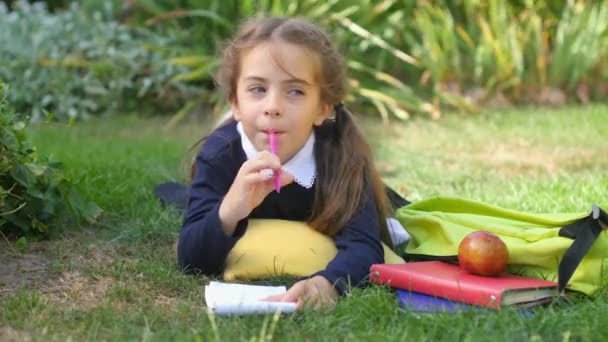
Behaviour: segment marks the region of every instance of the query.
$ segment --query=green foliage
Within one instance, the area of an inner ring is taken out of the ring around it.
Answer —
[[[51,14],[41,6],[18,2],[13,13],[0,9],[0,58],[7,61],[0,66],[0,77],[15,85],[10,97],[15,107],[35,120],[50,112],[61,118],[78,118],[109,111],[147,104],[156,111],[175,112],[171,125],[193,112],[224,112],[226,99],[218,93],[213,80],[223,43],[232,36],[241,21],[247,18],[265,15],[306,17],[326,28],[347,57],[352,93],[348,101],[359,110],[378,112],[384,122],[393,117],[406,120],[413,112],[437,118],[447,107],[469,112],[486,105],[504,106],[514,103],[538,103],[561,104],[573,100],[584,102],[608,98],[608,18],[608,2],[570,0],[561,2],[524,0],[513,2],[494,0],[436,1],[264,0],[174,0],[104,1],[84,0],[59,10],[67,1],[53,2],[55,11]]]
[[[67,207],[78,217],[93,221],[100,214],[100,209],[92,202],[87,202],[79,193],[72,182],[65,176],[58,163],[38,158],[35,149],[27,143],[25,134],[26,122],[8,109],[4,94],[5,88],[0,82],[0,230],[19,235],[47,235],[50,220],[57,216],[62,208]],[[26,240],[19,240],[17,248],[22,248]]]
[[[163,32],[173,32],[180,46],[179,57],[169,61],[189,69],[176,75],[171,82],[200,86],[201,95],[191,100],[175,115],[174,123],[190,112],[211,105],[215,111],[222,111],[225,105],[225,99],[211,92],[215,88],[212,79],[219,63],[219,52],[224,41],[233,35],[240,22],[248,18],[265,15],[288,16],[303,16],[327,28],[337,40],[337,44],[349,58],[350,82],[354,95],[350,100],[360,105],[374,108],[379,111],[386,122],[391,115],[402,119],[409,118],[409,112],[426,112],[434,115],[437,111],[436,106],[424,100],[419,91],[396,78],[393,74],[405,79],[403,69],[416,69],[416,60],[394,44],[404,44],[403,32],[412,28],[406,19],[411,12],[412,5],[396,6],[396,1],[385,1],[379,5],[373,1],[362,1],[355,3],[340,0],[330,1],[310,0],[288,1],[246,1],[187,0],[183,1],[138,1],[129,8],[128,24],[136,26],[144,26]]]
[[[543,92],[550,87],[564,96],[576,97],[585,103],[592,96],[601,100],[606,94],[599,92],[591,95],[588,90],[576,89],[581,85],[607,88],[608,84],[596,71],[605,69],[608,50],[608,3],[570,0],[555,8],[550,8],[544,1],[538,2],[525,1],[516,4],[497,0],[464,1],[462,6],[432,5],[428,4],[418,7],[416,14],[416,28],[410,35],[413,52],[429,75],[435,91],[467,96],[467,89],[476,88],[481,90],[483,98],[488,98],[495,94],[505,94],[514,101],[543,101]],[[563,101],[548,101],[557,104]]]
[[[18,1],[11,13],[0,3],[0,80],[13,85],[8,95],[13,107],[19,112],[26,114],[34,121],[42,120],[50,114],[62,120],[85,118],[94,115],[121,110],[133,106],[165,104],[181,100],[172,92],[163,86],[177,67],[163,62],[167,55],[171,54],[169,40],[142,29],[130,29],[110,19],[112,8],[107,6],[106,12],[97,11],[85,17],[76,5],[56,13],[49,13],[43,4]]]
[[[242,19],[262,15],[304,16],[320,24],[329,30],[347,57],[353,92],[350,100],[356,104],[374,108],[385,122],[392,116],[403,119],[408,118],[412,112],[438,117],[442,108],[449,107],[471,112],[478,106],[489,102],[495,104],[498,97],[506,104],[525,101],[553,103],[569,96],[585,102],[591,98],[601,99],[608,94],[608,83],[602,77],[608,68],[603,57],[607,54],[608,3],[573,0],[562,3],[540,1],[509,2],[493,0],[403,2],[395,0],[354,2],[344,0],[244,1],[185,0],[181,1],[139,1],[130,8],[129,24],[144,25],[153,29],[174,32],[182,48],[179,54],[182,58],[171,61],[190,69],[173,78],[174,82],[206,86],[201,96],[191,100],[176,116],[174,122],[205,103],[215,104],[216,110],[223,105],[221,98],[207,92],[212,85],[211,78],[218,64],[216,57],[222,41],[230,37]],[[558,100],[547,99],[545,93],[548,88],[558,95]]]
[[[600,67],[600,63],[606,64],[606,56],[608,56],[608,3],[604,2],[589,7],[573,1],[568,1],[562,17],[556,27],[551,66],[549,72],[549,80],[554,84],[562,86],[568,89],[573,89],[580,81],[593,81],[602,76],[595,73],[593,69]]]

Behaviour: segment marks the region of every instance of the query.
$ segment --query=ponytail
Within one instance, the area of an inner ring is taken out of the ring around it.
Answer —
[[[337,234],[357,212],[368,198],[365,196],[373,196],[377,213],[381,239],[390,246],[392,245],[387,228],[386,218],[388,211],[388,199],[382,181],[373,163],[371,148],[356,125],[350,112],[344,107],[343,102],[335,105],[335,118],[316,128],[316,132],[321,138],[316,140],[315,147],[315,155],[317,167],[317,176],[315,190],[315,198],[309,223],[314,229],[331,236]]]

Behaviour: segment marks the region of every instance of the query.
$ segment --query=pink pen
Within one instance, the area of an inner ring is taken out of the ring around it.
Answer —
[[[274,131],[270,130],[268,132],[269,136],[269,140],[270,148],[272,153],[278,156],[278,152],[276,140],[276,135]],[[281,184],[280,183],[280,176],[281,174],[280,169],[276,171],[274,178],[274,183],[275,189],[277,193],[280,193]]]

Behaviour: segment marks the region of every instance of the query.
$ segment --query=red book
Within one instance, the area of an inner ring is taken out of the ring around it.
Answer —
[[[372,264],[370,277],[371,281],[380,284],[385,284],[395,288],[401,289],[475,305],[497,309],[503,306],[514,305],[529,306],[550,301],[558,295],[558,284],[555,282],[507,274],[491,277],[474,275],[466,272],[457,265],[450,264],[439,261],[426,261],[397,264]]]

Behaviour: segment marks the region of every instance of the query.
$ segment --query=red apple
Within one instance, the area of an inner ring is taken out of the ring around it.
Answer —
[[[470,273],[485,276],[493,276],[498,275],[504,271],[508,262],[508,250],[506,244],[495,234],[485,231],[476,231],[468,235],[461,241],[458,251],[458,260],[461,267],[466,271]]]

